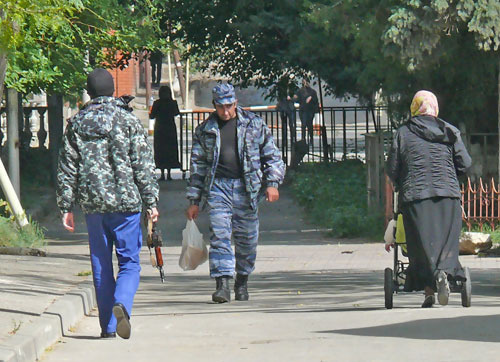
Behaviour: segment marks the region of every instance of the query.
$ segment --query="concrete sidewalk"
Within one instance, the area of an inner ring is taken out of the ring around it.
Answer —
[[[90,269],[89,253],[83,217],[77,214],[75,235],[64,232],[56,216],[43,221],[49,240],[48,257],[0,256],[0,361],[81,361],[102,360],[141,361],[164,358],[174,361],[333,361],[400,360],[402,356],[410,360],[494,360],[500,351],[497,325],[500,320],[500,283],[500,261],[496,258],[463,257],[462,262],[473,269],[473,308],[461,308],[459,295],[452,295],[450,306],[423,310],[419,308],[422,298],[419,293],[394,296],[395,310],[384,310],[383,287],[383,269],[392,265],[392,254],[385,253],[382,243],[364,243],[360,240],[342,240],[326,237],[324,232],[308,225],[285,189],[279,203],[261,205],[261,238],[256,269],[250,280],[251,302],[216,305],[211,303],[214,282],[208,278],[208,262],[192,272],[183,272],[177,265],[180,252],[181,232],[185,225],[184,181],[161,183],[161,227],[167,247],[162,248],[166,263],[167,281],[162,285],[157,271],[150,266],[147,248],[142,251],[142,278],[132,314],[133,332],[131,340],[97,340],[100,332],[95,308],[92,284],[87,273]],[[203,214],[198,221],[201,231],[207,235],[208,222]]]

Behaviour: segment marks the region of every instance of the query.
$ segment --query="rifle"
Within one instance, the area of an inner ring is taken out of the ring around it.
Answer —
[[[160,273],[160,277],[163,284],[165,277],[164,275],[163,264],[164,266],[161,249],[162,243],[162,239],[161,232],[156,227],[156,222],[152,222],[151,218],[146,216],[147,234],[147,244],[150,254],[150,258],[152,266],[158,269]],[[155,254],[153,256],[152,249],[154,249]]]

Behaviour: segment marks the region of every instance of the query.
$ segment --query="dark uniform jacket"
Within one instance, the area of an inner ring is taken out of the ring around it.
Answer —
[[[450,124],[436,117],[428,116],[418,116],[412,118],[404,125],[400,127],[394,135],[386,167],[387,173],[396,187],[402,194],[402,202],[408,202],[435,197],[445,197],[460,198],[458,175],[465,173],[471,165],[471,159],[462,141],[459,130]]]
[[[249,196],[252,208],[256,209],[262,187],[277,187],[282,183],[285,172],[285,167],[279,150],[275,144],[270,130],[260,117],[251,112],[246,111],[238,106],[237,111],[238,118],[237,123],[237,141],[238,153],[242,167],[246,191]],[[210,117],[196,128],[193,138],[193,143],[191,155],[190,176],[187,189],[187,196],[191,204],[199,204],[202,198],[207,198],[213,184],[218,163],[221,145],[220,136],[216,113],[214,111]]]
[[[95,213],[130,212],[141,212],[143,204],[148,210],[157,206],[159,189],[155,175],[155,169],[152,150],[145,130],[138,118],[129,111],[126,103],[119,99],[103,96],[92,99],[74,117],[69,120],[66,128],[60,153],[57,178],[57,203],[62,212],[71,212],[74,203],[78,203],[86,214]]]

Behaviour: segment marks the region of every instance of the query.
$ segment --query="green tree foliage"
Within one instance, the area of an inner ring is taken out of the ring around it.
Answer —
[[[99,0],[40,0],[36,1],[22,0],[1,0],[0,27],[0,56],[6,57],[8,64],[5,80],[7,86],[12,87],[23,93],[44,91],[70,94],[82,89],[86,74],[93,63],[109,66],[126,66],[132,54],[145,48],[154,48],[162,42],[155,36],[159,30],[158,19],[155,15],[155,8],[149,0],[139,1]],[[120,59],[116,59],[116,55],[119,50],[123,55]]]
[[[497,127],[496,107],[499,102],[499,90],[497,81],[500,39],[500,2],[496,0],[465,0],[457,1],[435,0],[406,0],[392,8],[388,26],[383,36],[388,53],[403,60],[408,66],[409,71],[419,74],[429,73],[429,69],[437,73],[429,79],[429,83],[435,85],[442,102],[446,106],[444,115],[449,116],[452,121],[463,120],[472,131],[494,131]]]
[[[474,34],[475,40],[479,49],[487,51],[492,50],[498,50],[500,46],[500,2],[496,0],[463,0],[459,1],[435,0],[406,0],[401,2],[399,6],[393,8],[392,13],[388,20],[390,24],[384,35],[386,42],[397,45],[402,56],[408,60],[410,68],[414,68],[418,63],[422,62],[425,56],[432,54],[434,49],[441,45],[444,38],[452,37],[456,34],[467,32]]]
[[[305,74],[322,77],[330,91],[339,97],[354,96],[364,103],[372,104],[377,91],[388,105],[396,119],[406,120],[412,95],[419,89],[429,89],[437,94],[441,104],[441,116],[453,123],[464,122],[476,131],[489,130],[495,122],[496,90],[495,76],[497,61],[493,53],[487,53],[479,50],[498,47],[497,1],[491,0],[472,1],[366,0],[297,0],[255,1],[245,0],[234,2],[227,0],[212,1],[193,0],[188,2],[168,2],[168,12],[172,25],[171,36],[191,45],[191,51],[205,58],[204,66],[245,86],[251,83],[263,87],[270,87]]]

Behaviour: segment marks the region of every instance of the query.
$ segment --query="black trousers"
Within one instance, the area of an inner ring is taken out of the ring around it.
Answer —
[[[152,72],[152,83],[154,84],[158,84],[161,82],[162,64],[161,62],[155,63],[152,62],[151,64]]]
[[[306,139],[306,127],[307,129],[309,142],[312,143],[313,141],[313,126],[314,112],[312,111],[299,111],[299,115],[301,120],[302,130],[302,139]]]

